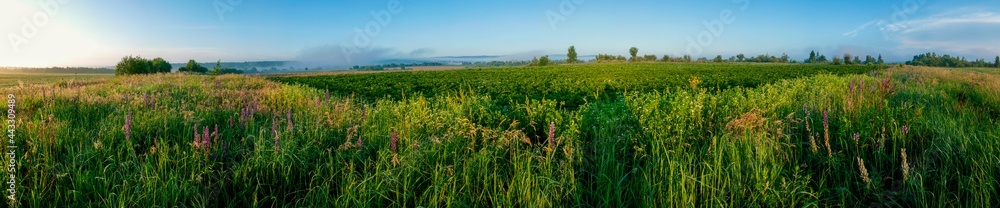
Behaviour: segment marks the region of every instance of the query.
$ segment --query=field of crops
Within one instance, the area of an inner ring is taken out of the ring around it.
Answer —
[[[821,74],[830,74],[839,75],[868,73],[883,66],[843,65],[734,64],[633,63],[629,64],[618,63],[616,64],[596,64],[538,67],[492,68],[465,70],[352,74],[347,75],[275,77],[271,79],[287,83],[295,83],[321,89],[329,89],[333,94],[348,95],[354,94],[369,99],[392,98],[396,100],[408,96],[433,96],[441,94],[454,94],[460,91],[473,92],[489,96],[501,102],[546,99],[562,102],[569,107],[577,107],[596,97],[608,95],[618,96],[627,91],[638,92],[664,91],[674,87],[688,86],[692,77],[698,77],[701,86],[724,89],[734,87],[752,87],[785,79]]]
[[[16,158],[15,171],[2,170],[4,182],[16,175],[17,199],[10,204],[25,207],[618,207],[849,207],[872,206],[905,207],[993,207],[1000,203],[1000,74],[972,71],[917,67],[876,68],[860,66],[681,64],[602,64],[564,66],[416,72],[399,72],[313,77],[265,78],[243,75],[212,76],[181,74],[126,76],[85,83],[78,82],[0,88],[3,95],[13,94],[16,105]]]

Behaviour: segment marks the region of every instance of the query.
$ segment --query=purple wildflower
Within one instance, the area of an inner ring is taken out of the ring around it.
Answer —
[[[908,134],[909,129],[908,125],[904,125],[903,127],[902,125],[901,131],[904,136]]]
[[[550,146],[554,146],[555,130],[555,126],[554,122],[550,122],[549,130],[548,135],[548,142]]]
[[[394,130],[391,134],[390,148],[394,153],[397,149],[397,141],[398,143],[397,132],[395,131]]]
[[[325,95],[324,101],[329,101],[330,97],[330,93],[329,90],[326,90]]]
[[[233,118],[231,115],[228,119],[228,123],[230,127],[232,127],[234,122],[233,123]]]
[[[132,113],[130,112],[128,112],[126,116],[125,124],[124,126],[125,136],[126,140],[130,140],[131,127],[132,119]]]
[[[202,145],[206,146],[206,147],[210,145],[210,134],[209,129],[206,125],[204,128],[203,126],[202,141]]]
[[[854,139],[856,143],[859,142],[860,138],[860,134],[858,133],[854,133],[853,135],[853,139]]]
[[[805,116],[809,116],[810,112],[810,110],[807,104],[803,104],[803,107],[804,113],[807,115]]]

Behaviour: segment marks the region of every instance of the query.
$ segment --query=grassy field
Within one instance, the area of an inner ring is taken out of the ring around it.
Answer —
[[[103,78],[109,78],[115,76],[112,74],[63,74],[41,73],[16,73],[0,72],[0,88],[24,85],[49,84],[56,83],[62,83],[63,85],[70,84],[74,82],[80,82],[85,83],[99,80]]]
[[[470,207],[629,207],[720,206],[815,207],[819,206],[990,207],[1000,204],[1000,125],[1000,77],[996,73],[921,67],[857,68],[811,65],[616,64],[531,68],[384,73],[277,79],[291,84],[245,75],[204,76],[176,74],[120,77],[92,82],[0,88],[0,92],[17,96],[17,200],[11,203],[29,207],[143,207],[293,207]],[[602,94],[601,85],[612,95],[577,101],[572,96],[552,96],[561,93]],[[377,94],[353,86],[388,86]],[[492,80],[485,77],[503,80],[493,84],[474,85]],[[521,94],[536,90],[556,93]]]

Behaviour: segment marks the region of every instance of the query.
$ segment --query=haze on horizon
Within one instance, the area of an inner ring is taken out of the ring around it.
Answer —
[[[866,1],[767,1],[745,0],[717,1],[632,1],[626,2],[599,0],[426,1],[414,0],[342,1],[274,1],[228,0],[128,1],[11,0],[0,3],[0,27],[5,38],[0,45],[0,66],[112,66],[124,56],[162,57],[174,64],[192,59],[204,62],[219,60],[226,62],[276,60],[302,61],[319,65],[356,65],[391,59],[424,59],[436,57],[491,55],[500,60],[529,59],[533,56],[564,53],[573,44],[581,55],[607,54],[624,55],[629,47],[638,47],[641,54],[705,57],[788,53],[793,59],[803,60],[812,49],[832,57],[846,53],[862,56],[882,54],[889,61],[904,61],[916,54],[934,52],[990,60],[1000,51],[1000,4],[996,1],[938,1],[916,0]]]

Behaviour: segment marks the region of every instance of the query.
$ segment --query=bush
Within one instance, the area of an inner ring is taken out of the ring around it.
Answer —
[[[142,74],[149,73],[151,69],[151,61],[137,56],[125,56],[116,66],[115,75],[123,75]]]

